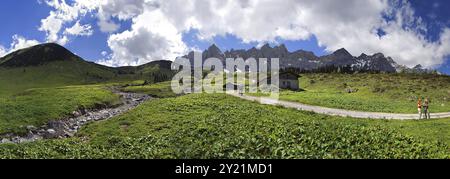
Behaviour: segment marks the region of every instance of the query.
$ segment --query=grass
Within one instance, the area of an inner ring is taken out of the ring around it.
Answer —
[[[92,123],[84,127],[73,139],[47,140],[24,144],[8,144],[0,145],[0,158],[450,158],[450,119],[419,121],[391,121],[356,119],[321,115],[273,106],[267,106],[242,100],[222,94],[194,94],[178,97],[170,91],[170,82],[144,85],[141,77],[158,73],[159,67],[148,66],[142,69],[121,69],[127,73],[119,75],[108,69],[71,62],[53,62],[44,66],[8,69],[0,69],[0,133],[12,132],[24,134],[26,125],[40,126],[49,120],[62,118],[79,108],[92,108],[99,105],[114,105],[119,98],[106,89],[107,86],[129,84],[123,91],[144,93],[161,98],[147,102],[133,110],[107,121]],[[423,76],[414,76],[383,74],[305,74],[300,80],[305,92],[282,91],[282,99],[323,106],[366,111],[396,112],[407,113],[415,112],[415,97],[420,95],[432,97],[432,112],[448,111],[450,82],[448,77],[427,75]],[[168,74],[146,80],[152,83],[169,76]],[[357,88],[358,92],[349,94],[344,91],[349,88]]]
[[[119,102],[119,97],[103,86],[91,85],[85,86],[73,86],[53,88],[40,88],[30,89],[14,95],[0,97],[0,134],[9,133],[22,133],[26,132],[26,125],[32,125],[38,127],[46,123],[50,120],[56,120],[71,115],[71,112],[81,108],[89,109],[98,106],[108,106],[116,104]]]
[[[173,74],[169,69],[162,68],[157,64],[151,64],[143,66],[115,69],[90,63],[85,61],[55,61],[44,65],[10,68],[0,67],[0,96],[9,96],[22,91],[32,88],[47,88],[74,85],[99,84],[120,83],[125,83],[136,80],[146,80],[154,84],[158,80],[170,79]]]
[[[303,74],[300,79],[300,86],[304,91],[297,92],[285,90],[281,91],[280,99],[290,101],[299,102],[307,104],[335,108],[362,111],[377,112],[400,113],[417,113],[417,108],[416,104],[418,97],[429,97],[431,101],[430,108],[430,112],[450,112],[450,77],[446,76],[425,75],[403,74]],[[350,93],[346,92],[349,88],[358,92]],[[262,94],[252,94],[256,96]]]
[[[334,120],[334,122],[356,124],[364,126],[380,126],[390,128],[403,134],[409,135],[415,137],[428,141],[438,141],[444,143],[448,146],[450,146],[450,118],[441,119],[425,120],[410,120],[406,121],[392,120],[381,120],[359,119],[352,119],[351,118],[344,120]],[[450,152],[450,148],[448,148],[449,153]]]
[[[20,145],[14,144],[0,145],[0,158],[450,158],[448,147],[445,143],[407,134],[394,127],[388,127],[380,122],[375,124],[368,121],[358,121],[354,119],[321,115],[273,106],[269,106],[243,100],[223,94],[192,94],[175,98],[166,98],[147,102],[137,108],[122,115],[109,120],[90,124],[83,128],[76,138],[71,139],[43,141]],[[415,124],[404,123],[405,126],[410,126],[411,130],[403,128],[408,131],[420,131]],[[434,130],[440,130],[449,128],[445,126]]]
[[[84,64],[88,62],[70,61],[57,61],[41,66],[36,66],[12,68],[0,68],[0,96],[10,96],[28,89],[35,88],[45,88],[58,87],[72,85],[94,84],[99,83],[114,77],[114,73],[108,70],[94,66]]]
[[[171,89],[171,81],[167,81],[169,82],[163,82],[154,84],[144,85],[136,85],[128,86],[123,89],[123,91],[127,92],[142,93],[150,95],[154,97],[163,98],[171,97],[175,97],[178,95],[174,93],[173,93]]]
[[[171,76],[174,73],[164,67],[160,67],[159,62],[138,67],[132,67],[112,68],[98,65],[88,62],[80,60],[66,60],[64,61],[55,61],[47,63],[43,65],[9,68],[5,67],[0,67],[0,134],[8,133],[12,132],[21,134],[25,132],[26,126],[31,125],[38,127],[50,120],[55,120],[66,117],[79,108],[91,108],[100,105],[113,105],[118,101],[118,97],[105,88],[112,85],[135,84],[135,80],[146,80],[152,83],[156,80],[162,80]]]

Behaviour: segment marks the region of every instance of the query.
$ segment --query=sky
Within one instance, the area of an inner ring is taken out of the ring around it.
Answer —
[[[325,55],[343,47],[355,56],[365,53],[370,54],[381,52],[393,58],[397,63],[411,67],[418,64],[450,74],[450,1],[445,0],[323,0],[147,0],[1,0],[0,4],[0,57],[13,51],[41,43],[52,42],[62,45],[87,60],[110,66],[138,65],[157,60],[172,60],[193,50],[202,51],[214,43],[224,51],[231,49],[247,49],[267,43],[273,45],[285,44],[290,52],[301,49],[311,51],[318,55]]]

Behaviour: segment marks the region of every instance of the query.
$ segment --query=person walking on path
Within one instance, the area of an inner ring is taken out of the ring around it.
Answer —
[[[425,99],[425,100],[423,104],[423,109],[425,117],[425,119],[430,119],[429,105],[429,101],[428,97],[426,98]]]
[[[422,117],[422,101],[420,96],[418,99],[418,100],[417,104],[419,116],[419,119],[423,118]]]

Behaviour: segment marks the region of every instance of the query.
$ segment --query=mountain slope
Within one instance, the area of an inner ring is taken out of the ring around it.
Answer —
[[[51,62],[60,61],[74,61],[82,59],[68,50],[61,46],[56,44],[50,43],[42,44],[27,48],[18,50],[9,54],[4,57],[0,59],[0,67],[15,67],[34,66],[46,64]]]
[[[0,95],[3,93],[11,93],[31,88],[50,87],[68,85],[91,84],[96,83],[122,81],[138,80],[138,79],[154,81],[155,79],[159,80],[169,78],[173,74],[170,69],[171,61],[157,61],[135,67],[123,67],[117,68],[109,67],[86,61],[58,44],[49,43],[35,46],[13,52],[0,59]]]

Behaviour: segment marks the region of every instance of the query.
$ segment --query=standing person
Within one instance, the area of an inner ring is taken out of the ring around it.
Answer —
[[[420,96],[418,99],[418,100],[417,104],[419,116],[419,119],[421,119],[422,115],[422,101]]]
[[[426,97],[424,102],[423,104],[423,108],[425,116],[425,119],[430,119],[429,106],[429,101],[428,97]]]

